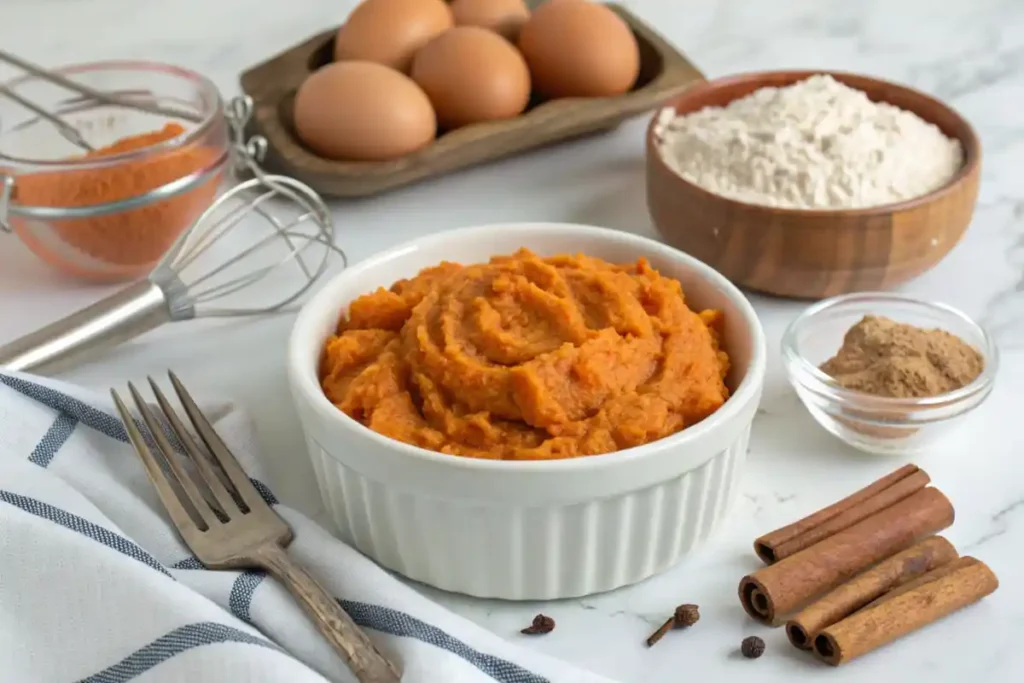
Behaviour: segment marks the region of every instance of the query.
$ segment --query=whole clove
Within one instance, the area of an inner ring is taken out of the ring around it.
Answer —
[[[677,628],[684,628],[694,625],[699,619],[699,607],[694,604],[684,604],[677,607],[672,617],[656,630],[646,641],[648,647],[651,647],[659,641],[670,629]]]
[[[759,658],[765,651],[765,642],[759,637],[755,636],[751,636],[744,639],[741,644],[741,653],[744,658],[753,659]]]
[[[547,634],[554,630],[555,626],[555,622],[553,618],[542,614],[538,614],[534,618],[531,625],[521,630],[521,634],[534,635]]]

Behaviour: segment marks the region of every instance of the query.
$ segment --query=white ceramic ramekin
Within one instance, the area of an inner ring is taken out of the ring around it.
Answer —
[[[410,242],[358,263],[334,278],[302,308],[291,335],[288,364],[292,391],[325,505],[339,526],[342,538],[386,568],[435,587],[476,596],[517,600],[568,598],[619,588],[665,570],[706,539],[721,522],[737,492],[754,414],[761,395],[766,365],[766,346],[763,331],[751,305],[736,287],[706,265],[659,242],[617,231],[580,225],[534,223],[492,225],[450,231]],[[555,461],[516,462],[470,459],[427,451],[380,436],[340,412],[322,395],[316,371],[324,341],[335,329],[339,315],[354,298],[445,260],[470,263],[513,252],[522,246],[542,255],[583,253],[615,262],[630,262],[644,256],[662,273],[680,279],[690,306],[725,310],[726,346],[733,359],[732,395],[724,406],[707,419],[668,438],[639,447],[605,455]]]

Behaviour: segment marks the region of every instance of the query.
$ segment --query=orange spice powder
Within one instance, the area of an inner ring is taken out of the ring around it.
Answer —
[[[19,219],[12,222],[17,233],[36,254],[64,271],[93,279],[116,279],[143,274],[158,261],[178,236],[212,203],[218,188],[221,174],[217,173],[199,185],[181,194],[131,210],[89,218],[47,221],[48,232],[35,220]],[[173,148],[106,168],[42,172],[17,176],[14,203],[26,207],[78,208],[118,201],[138,196],[207,168],[215,163],[221,150],[199,144]],[[153,147],[183,134],[186,130],[177,123],[168,123],[162,129],[123,138],[110,145],[68,160],[96,159]]]

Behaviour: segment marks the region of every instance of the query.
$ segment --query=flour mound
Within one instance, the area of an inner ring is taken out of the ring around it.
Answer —
[[[937,127],[912,113],[889,104],[872,102],[862,91],[846,86],[827,75],[816,75],[788,87],[764,87],[723,107],[710,107],[679,117],[671,107],[661,110],[655,124],[655,137],[660,155],[672,170],[711,193],[752,204],[801,209],[841,209],[877,206],[922,196],[947,184],[963,166],[964,154],[960,141],[946,137]]]

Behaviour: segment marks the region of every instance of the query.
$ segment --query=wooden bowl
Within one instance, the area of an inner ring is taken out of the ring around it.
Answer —
[[[743,74],[697,84],[667,105],[684,114],[710,106],[722,106],[766,86],[787,86],[819,73],[827,73],[842,83],[865,92],[871,100],[891,103],[937,125],[945,135],[961,140],[965,154],[964,166],[946,186],[915,199],[871,208],[840,210],[802,210],[753,205],[712,194],[683,178],[667,166],[655,146],[656,113],[647,131],[647,202],[654,225],[668,243],[714,267],[739,286],[767,294],[802,299],[817,299],[850,292],[886,289],[912,279],[936,265],[956,245],[970,223],[977,196],[981,165],[981,145],[971,125],[951,108],[929,96],[903,86],[860,75],[814,71],[787,71]]]

